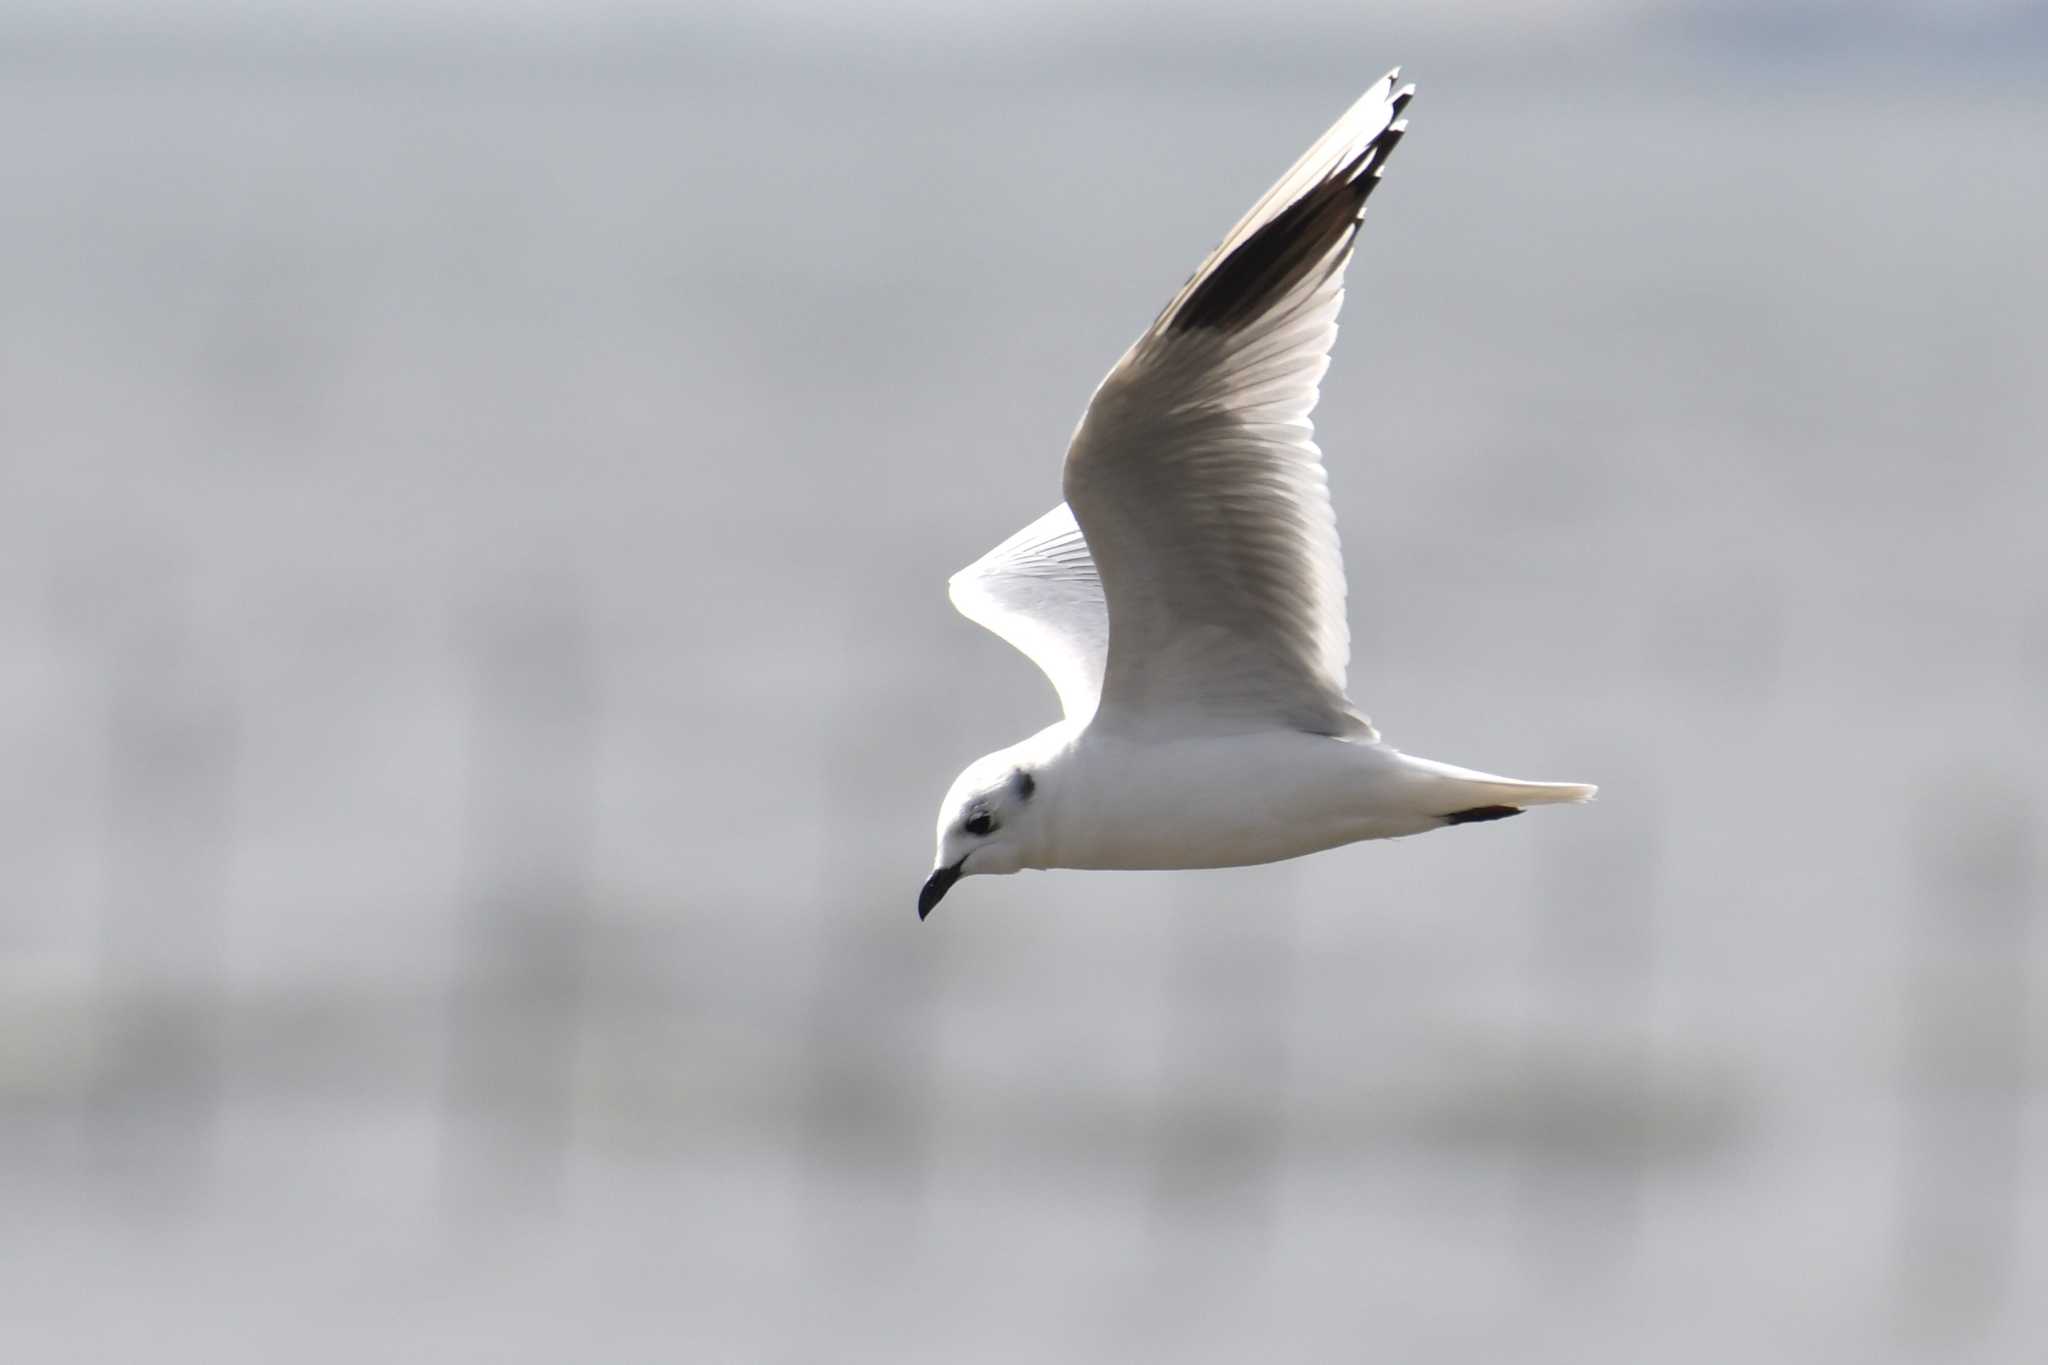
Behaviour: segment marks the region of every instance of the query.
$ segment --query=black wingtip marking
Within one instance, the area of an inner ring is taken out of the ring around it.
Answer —
[[[1442,817],[1446,824],[1452,825],[1499,820],[1523,813],[1521,808],[1504,805],[1489,805],[1470,808],[1452,813]]]
[[[1367,201],[1378,184],[1387,159],[1406,131],[1397,121],[1413,89],[1396,96],[1389,125],[1362,147],[1357,154],[1313,185],[1229,253],[1178,306],[1169,325],[1175,330],[1231,328],[1256,317],[1298,284],[1335,251],[1340,266]]]
[[[1228,329],[1254,318],[1306,276],[1316,263],[1340,242],[1354,223],[1372,182],[1369,176],[1361,186],[1340,173],[1315,185],[1217,263],[1175,312],[1173,329]]]

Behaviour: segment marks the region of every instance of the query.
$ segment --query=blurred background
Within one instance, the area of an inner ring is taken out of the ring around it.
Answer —
[[[2047,9],[2031,0],[1101,5],[427,3],[10,1],[0,22],[0,1243],[8,1359],[2034,1361],[2048,1351],[2048,940],[2041,919],[2048,746]],[[1411,133],[1371,214],[1319,420],[1350,564],[1354,694],[1397,745],[1502,772],[1603,784],[1598,805],[1247,870],[1182,875],[1041,873],[964,883],[925,927],[913,916],[938,800],[961,764],[1054,718],[1052,691],[1024,660],[948,608],[945,576],[1055,503],[1063,444],[1093,384],[1225,229],[1350,99],[1396,61],[1420,84]]]

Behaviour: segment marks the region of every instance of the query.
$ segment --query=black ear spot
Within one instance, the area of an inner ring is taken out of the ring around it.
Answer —
[[[1030,773],[1020,768],[1014,770],[1011,776],[1011,786],[1018,800],[1022,801],[1030,799],[1036,790],[1036,781]]]

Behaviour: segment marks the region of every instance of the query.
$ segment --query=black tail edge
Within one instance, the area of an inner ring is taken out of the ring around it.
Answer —
[[[1451,825],[1499,820],[1523,813],[1523,808],[1505,805],[1486,805],[1453,812],[1442,817],[1446,824]]]

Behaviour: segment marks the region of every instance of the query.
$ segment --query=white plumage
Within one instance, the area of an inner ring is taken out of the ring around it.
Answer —
[[[1409,756],[1387,746],[1345,693],[1349,646],[1340,542],[1310,418],[1336,333],[1346,270],[1369,197],[1402,133],[1412,87],[1396,87],[1398,71],[1380,81],[1316,142],[1234,228],[1100,384],[1069,446],[1062,479],[1066,501],[954,576],[949,591],[961,612],[1014,644],[1043,669],[1059,694],[1064,719],[1029,739],[974,763],[957,779],[940,813],[938,861],[919,901],[923,916],[960,876],[1030,867],[1206,867],[1271,861],[1345,843],[1503,817],[1527,805],[1590,799],[1590,785],[1518,782]]]

